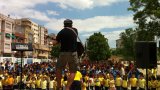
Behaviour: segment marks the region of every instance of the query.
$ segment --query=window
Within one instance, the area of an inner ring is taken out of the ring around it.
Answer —
[[[5,44],[5,49],[10,49],[10,44],[6,43]]]
[[[6,23],[6,28],[11,29],[11,24],[10,23]]]

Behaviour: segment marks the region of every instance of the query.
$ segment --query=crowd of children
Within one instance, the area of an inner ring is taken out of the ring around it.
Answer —
[[[88,64],[81,64],[79,65],[79,69],[78,74],[81,79],[77,79],[75,76],[75,80],[79,80],[80,81],[80,85],[76,87],[80,87],[83,90],[129,90],[127,89],[136,90],[146,90],[146,85],[148,84],[148,90],[160,90],[160,76],[155,75],[156,73],[156,68],[151,71],[149,69],[149,75],[148,82],[147,84],[146,81],[145,75],[136,68],[135,68],[133,64],[131,63],[127,66],[122,65],[124,64],[118,63],[96,63]],[[21,80],[21,70],[20,65],[11,63],[12,64],[0,64],[0,89],[7,90],[11,90],[20,88],[20,85],[23,83],[22,87],[26,89],[37,90],[56,90],[57,82],[56,84],[55,69],[55,63],[51,62],[46,62],[44,63],[35,63],[28,65],[24,65],[23,68],[22,79],[22,83],[20,82]],[[62,84],[63,90],[65,90],[65,86],[67,83],[68,69],[66,68],[63,72]],[[77,84],[73,85],[74,86]]]

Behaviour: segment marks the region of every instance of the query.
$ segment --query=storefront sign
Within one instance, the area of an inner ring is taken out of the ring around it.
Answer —
[[[33,51],[32,43],[12,43],[12,51]]]

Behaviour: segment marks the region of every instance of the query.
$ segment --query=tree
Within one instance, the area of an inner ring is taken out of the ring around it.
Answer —
[[[58,44],[54,46],[53,45],[51,52],[51,56],[55,58],[58,58],[60,53],[60,45]]]
[[[111,56],[111,53],[109,48],[108,41],[104,36],[105,35],[103,35],[99,32],[100,33],[95,33],[88,38],[90,39],[87,39],[87,47],[89,59],[92,61],[106,60],[107,59]]]
[[[127,29],[126,29],[124,33],[123,31],[120,35],[121,41],[122,39],[122,44],[123,46],[121,51],[124,58],[130,59],[134,59],[134,43],[136,39],[136,31],[131,28]]]
[[[130,0],[130,8],[127,8],[130,10],[134,12],[134,18],[133,18],[135,22],[138,26],[136,29],[137,31],[137,40],[140,41],[150,41],[154,40],[154,36],[160,36],[160,1],[158,0]]]

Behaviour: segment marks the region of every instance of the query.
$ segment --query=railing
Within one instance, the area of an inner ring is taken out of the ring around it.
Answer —
[[[40,54],[37,56],[48,57],[48,54]]]

